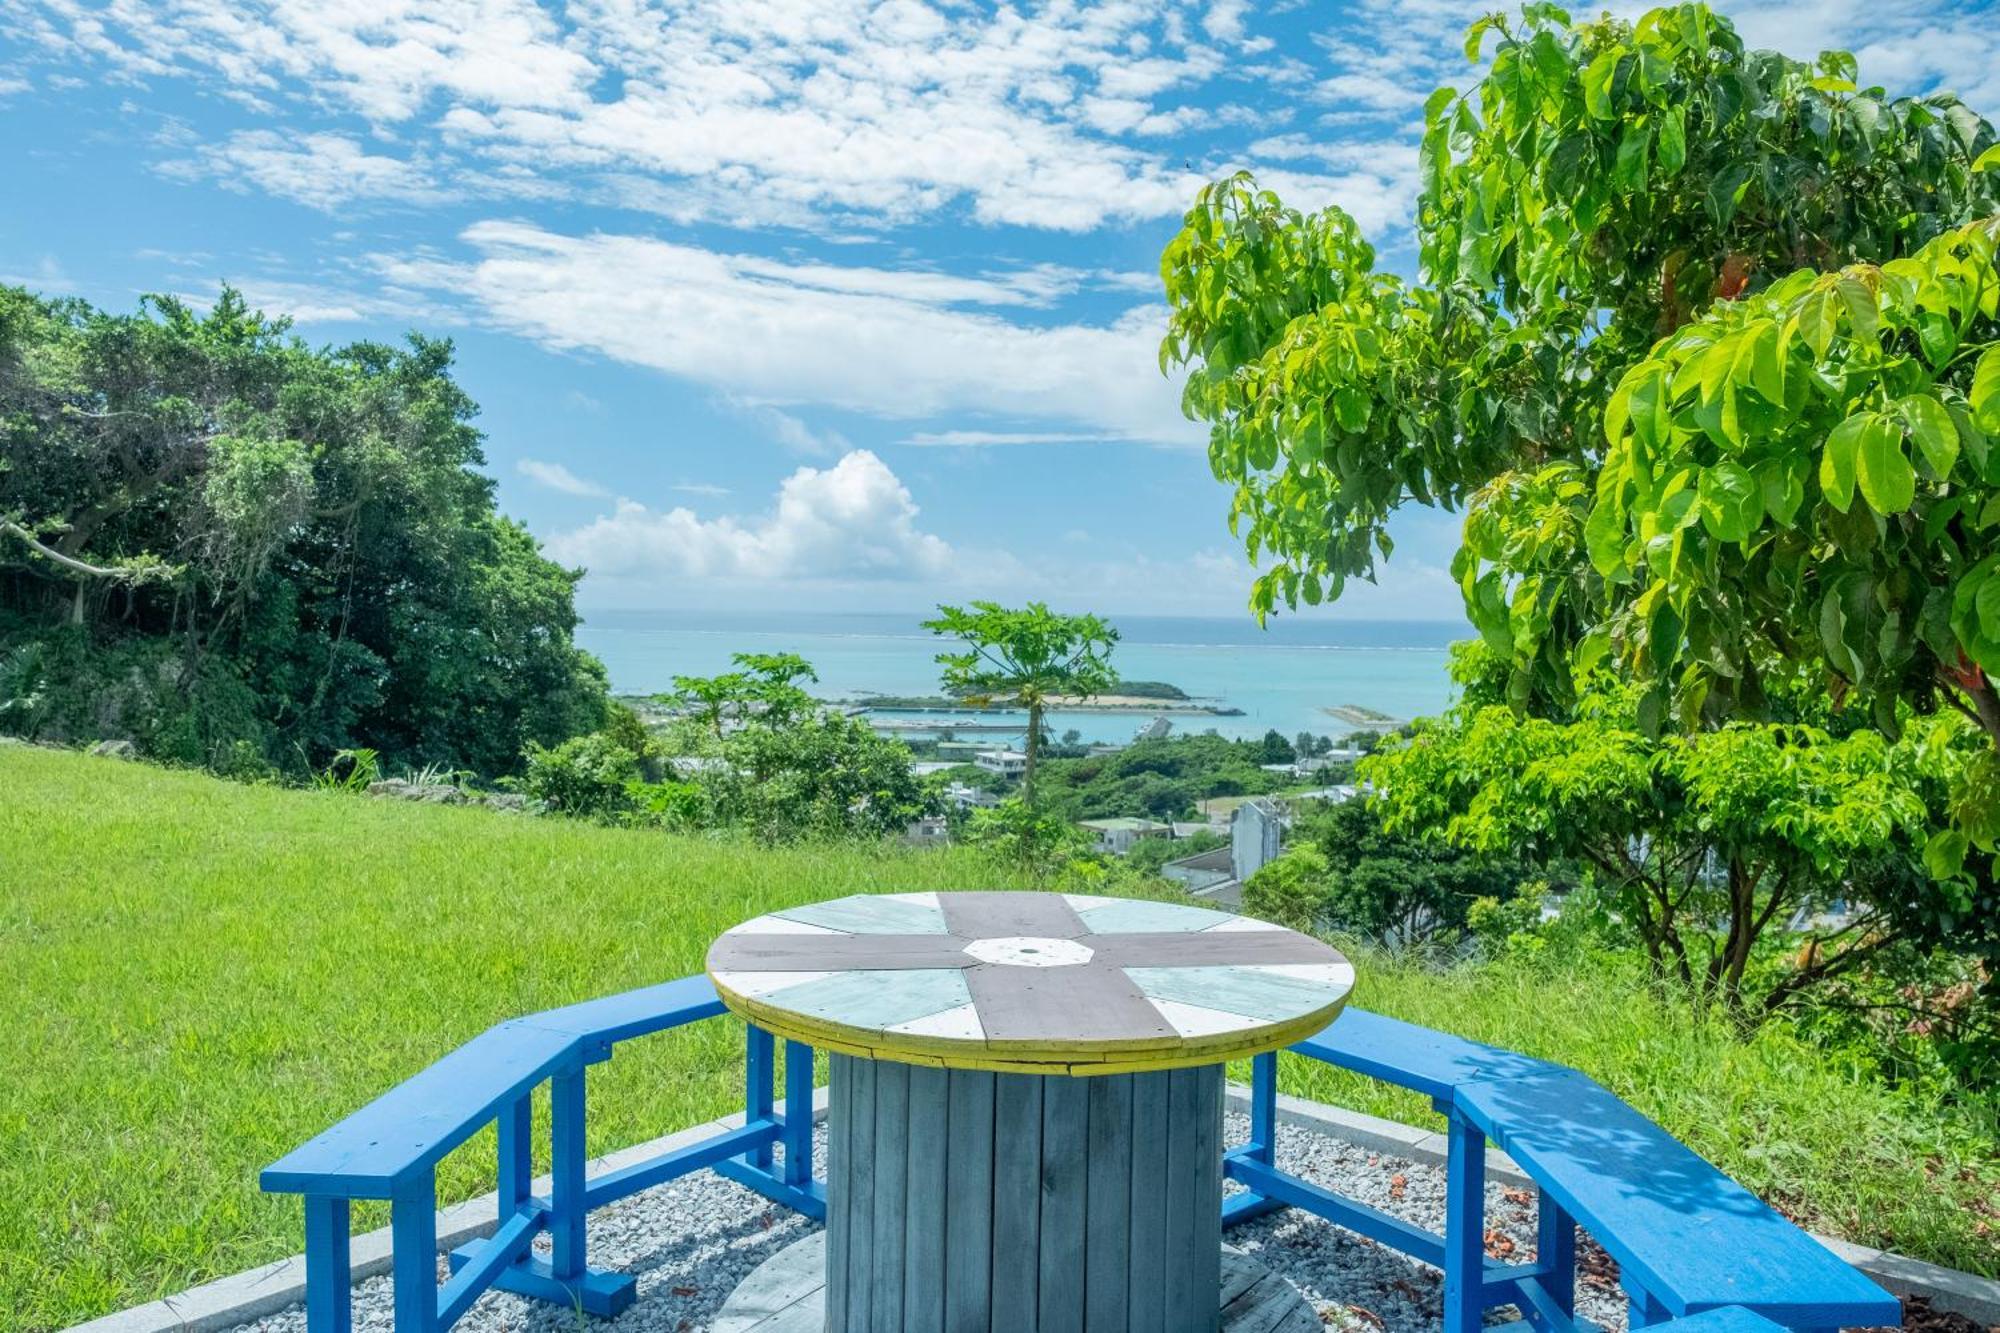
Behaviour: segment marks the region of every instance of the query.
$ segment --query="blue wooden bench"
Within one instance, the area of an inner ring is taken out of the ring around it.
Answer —
[[[784,1107],[775,1106],[774,1039],[752,1027],[746,1037],[746,1112],[744,1125],[619,1170],[588,1178],[585,1145],[585,1069],[610,1058],[616,1043],[725,1014],[708,979],[696,976],[504,1022],[488,1030],[268,1167],[260,1177],[264,1190],[303,1194],[305,1201],[308,1328],[314,1333],[345,1333],[351,1326],[349,1212],[353,1198],[390,1201],[397,1333],[434,1333],[451,1325],[483,1291],[493,1286],[600,1315],[617,1314],[635,1299],[635,1278],[588,1267],[585,1254],[585,1216],[595,1208],[707,1166],[811,1217],[824,1216],[824,1190],[810,1178],[814,1056],[811,1047],[786,1042]],[[452,1254],[453,1277],[441,1287],[436,1280],[436,1166],[443,1157],[489,1123],[498,1123],[498,1226],[491,1237],[462,1246]],[[532,1094],[544,1081],[550,1085],[551,1190],[547,1200],[532,1195]],[[531,1253],[533,1239],[546,1230],[552,1241],[547,1260]]]
[[[1289,1049],[1304,1056],[1426,1094],[1447,1120],[1447,1210],[1442,1236],[1282,1171],[1275,1165],[1277,1056],[1253,1061],[1251,1138],[1224,1158],[1227,1173],[1247,1188],[1225,1203],[1225,1220],[1239,1220],[1285,1205],[1301,1207],[1444,1270],[1446,1333],[1479,1333],[1487,1309],[1512,1304],[1538,1333],[1580,1328],[1574,1313],[1575,1229],[1579,1222],[1619,1264],[1635,1328],[1672,1321],[1721,1333],[1747,1333],[1756,1324],[1811,1330],[1900,1324],[1899,1302],[1607,1090],[1573,1069],[1351,1008],[1331,1026]],[[1487,1259],[1484,1248],[1485,1150],[1489,1138],[1512,1156],[1539,1187],[1537,1255],[1531,1264],[1503,1264]]]
[[[1224,1201],[1224,1224],[1287,1205],[1301,1207],[1444,1270],[1446,1333],[1479,1333],[1486,1310],[1512,1304],[1536,1333],[1573,1333],[1586,1325],[1574,1316],[1575,1229],[1579,1222],[1619,1262],[1635,1328],[1672,1322],[1675,1333],[1763,1333],[1899,1323],[1899,1303],[1606,1090],[1572,1069],[1351,1008],[1332,1026],[1290,1048],[1296,1053],[1426,1094],[1448,1119],[1448,1207],[1442,1236],[1288,1173],[1277,1167],[1277,1055],[1254,1060],[1250,1141],[1224,1155],[1224,1171],[1246,1188]],[[824,1185],[812,1179],[813,1049],[786,1042],[782,1109],[775,1100],[775,1039],[747,1028],[745,1123],[637,1164],[589,1177],[585,1149],[585,1072],[623,1041],[724,1015],[706,977],[692,977],[500,1023],[265,1169],[263,1188],[304,1195],[309,1333],[348,1333],[350,1326],[349,1207],[354,1198],[390,1201],[397,1333],[441,1333],[491,1286],[606,1316],[634,1300],[635,1279],[586,1265],[585,1220],[590,1210],[706,1166],[814,1219],[825,1217]],[[497,1121],[499,1209],[494,1234],[454,1251],[450,1281],[436,1283],[436,1165],[448,1152]],[[1529,1264],[1499,1264],[1484,1256],[1484,1155],[1489,1137],[1512,1155],[1540,1186],[1537,1257]],[[548,1198],[532,1194],[531,1096],[543,1082],[550,1084],[552,1172]],[[530,1248],[542,1231],[552,1238],[546,1260]]]

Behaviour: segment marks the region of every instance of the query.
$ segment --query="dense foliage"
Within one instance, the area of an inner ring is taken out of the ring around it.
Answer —
[[[1805,675],[1834,697],[1859,689],[1886,728],[1941,701],[1966,709],[2000,745],[1991,682],[2000,593],[1990,557],[1996,336],[1990,217],[2000,210],[1994,128],[1953,96],[1897,97],[1860,85],[1853,57],[1830,51],[1811,64],[1745,48],[1728,22],[1697,3],[1584,23],[1543,2],[1473,26],[1467,55],[1491,54],[1473,89],[1438,89],[1426,105],[1417,224],[1421,282],[1381,274],[1352,220],[1336,209],[1304,217],[1240,176],[1205,189],[1162,261],[1174,318],[1161,361],[1190,363],[1186,408],[1209,422],[1215,475],[1236,489],[1231,515],[1253,556],[1272,562],[1251,595],[1254,610],[1324,599],[1388,554],[1387,519],[1406,502],[1467,507],[1465,541],[1455,566],[1474,623],[1514,664],[1510,701],[1525,708],[1574,696],[1578,674],[1613,650],[1653,685],[1642,721],[1693,726],[1764,710],[1766,677]],[[1961,786],[1962,836],[1989,846],[2000,775],[1991,760]]]
[[[1434,939],[1453,940],[1464,931],[1475,902],[1510,900],[1530,872],[1527,864],[1507,850],[1466,849],[1385,828],[1381,800],[1362,798],[1323,807],[1308,806],[1296,813],[1288,853],[1256,872],[1245,885],[1244,910],[1300,930],[1329,930],[1396,945],[1420,944]]]
[[[1380,801],[1392,829],[1436,832],[1443,843],[1479,852],[1582,862],[1608,891],[1658,972],[1741,1011],[1767,1012],[1903,943],[1977,945],[1992,950],[1996,940],[1983,926],[2000,918],[2000,901],[1970,898],[1926,873],[1921,854],[1944,794],[1936,750],[1965,743],[1969,729],[1942,718],[1894,743],[1868,727],[1839,736],[1807,723],[1736,723],[1691,734],[1647,735],[1636,723],[1637,690],[1604,683],[1585,695],[1575,715],[1564,722],[1525,716],[1503,706],[1472,703],[1419,725],[1411,737],[1362,762],[1361,772],[1385,792]],[[1745,995],[1745,981],[1766,932],[1782,932],[1802,926],[1809,945],[1796,959],[1767,968],[1758,994]],[[1849,914],[1822,930],[1810,923],[1836,906]]]
[[[554,743],[602,724],[606,710],[603,670],[573,645],[575,573],[545,560],[524,528],[496,514],[469,400],[450,377],[450,344],[413,336],[404,348],[368,343],[315,351],[226,291],[205,316],[170,298],[148,298],[136,315],[115,315],[0,287],[0,729],[54,740],[131,739],[156,757],[248,772],[318,767],[340,749],[371,747],[386,763],[510,771],[528,742]]]
[[[1043,764],[1042,799],[1052,808],[1075,818],[1130,816],[1172,819],[1191,817],[1199,802],[1216,797],[1264,794],[1290,784],[1291,778],[1261,769],[1266,753],[1264,741],[1233,741],[1210,732],[1188,736],[1142,739],[1112,753],[1071,759],[1049,759]]]

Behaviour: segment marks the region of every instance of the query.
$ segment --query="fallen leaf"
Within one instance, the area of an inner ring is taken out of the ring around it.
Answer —
[[[1389,1183],[1389,1198],[1394,1201],[1403,1199],[1407,1186],[1407,1177],[1403,1174],[1399,1173],[1392,1176]]]

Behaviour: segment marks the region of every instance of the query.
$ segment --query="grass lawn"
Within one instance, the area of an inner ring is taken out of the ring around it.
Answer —
[[[0,747],[0,1069],[0,1327],[49,1330],[299,1250],[299,1203],[257,1192],[257,1169],[480,1030],[505,1017],[697,971],[709,939],[734,921],[796,901],[859,891],[1005,885],[1005,875],[968,851],[909,853],[865,846],[780,849],[324,794],[249,788],[191,774],[19,747]],[[1775,1037],[1744,1046],[1653,1003],[1628,977],[1500,967],[1437,976],[1365,959],[1362,1004],[1582,1066],[1733,1173],[1817,1226],[1961,1267],[1997,1268],[1989,1223],[1999,1171],[1966,1130],[1835,1065],[1822,1053]],[[592,1074],[592,1151],[607,1150],[694,1123],[740,1105],[740,1035],[729,1020],[629,1044]],[[1318,1068],[1288,1068],[1287,1089],[1414,1121],[1428,1113],[1410,1098]],[[491,1138],[479,1138],[446,1161],[440,1196],[459,1199],[491,1187]]]

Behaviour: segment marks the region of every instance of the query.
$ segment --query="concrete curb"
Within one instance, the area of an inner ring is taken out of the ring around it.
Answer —
[[[215,1333],[276,1312],[304,1300],[304,1256],[297,1255],[75,1326],[67,1333]],[[1814,1238],[1898,1296],[1925,1298],[1935,1310],[1957,1312],[1983,1325],[2000,1324],[2000,1282],[1824,1236]],[[1378,1152],[1442,1167],[1447,1151],[1443,1134],[1282,1094],[1278,1101],[1279,1124],[1305,1128]],[[609,1154],[590,1163],[592,1173],[617,1169],[742,1126],[744,1115],[737,1113]],[[441,1251],[491,1234],[496,1225],[497,1194],[488,1194],[439,1211],[437,1232]],[[350,1254],[355,1281],[390,1271],[390,1231],[386,1228],[353,1237]],[[1488,1177],[1513,1187],[1532,1187],[1532,1181],[1502,1152],[1488,1153]],[[1226,1090],[1229,1110],[1248,1113],[1249,1090],[1233,1083]],[[828,1091],[821,1087],[815,1094],[815,1121],[826,1117]],[[544,1176],[534,1188],[545,1192],[550,1184]]]
[[[1934,1310],[1956,1312],[1984,1326],[2000,1325],[2000,1281],[1811,1232],[1822,1245],[1897,1296],[1924,1298]],[[1393,1121],[1281,1094],[1278,1100],[1278,1123],[1298,1126],[1375,1151],[1443,1167],[1448,1145],[1444,1135]],[[1533,1182],[1505,1153],[1489,1148],[1487,1178],[1514,1187],[1533,1187]],[[1226,1092],[1229,1109],[1248,1114],[1249,1089],[1232,1083]]]

